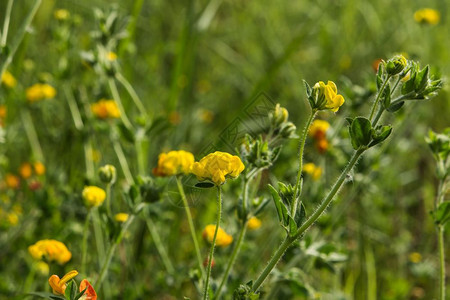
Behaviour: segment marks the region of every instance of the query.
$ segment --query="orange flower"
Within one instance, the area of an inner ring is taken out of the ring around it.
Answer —
[[[22,177],[22,178],[26,179],[30,177],[31,177],[32,173],[32,166],[28,163],[23,163],[20,168],[19,171],[19,172]]]
[[[6,174],[5,180],[8,187],[12,189],[18,189],[20,185],[20,180],[18,176],[11,174]]]
[[[81,293],[84,289],[85,290],[84,295],[85,298],[82,299],[89,300],[95,300],[97,299],[97,295],[94,289],[87,279],[83,279],[81,282],[79,288]]]
[[[58,275],[53,275],[48,279],[49,283],[53,290],[53,293],[56,294],[64,295],[66,287],[66,283],[78,275],[78,273],[76,270],[72,270],[66,274],[60,279]]]

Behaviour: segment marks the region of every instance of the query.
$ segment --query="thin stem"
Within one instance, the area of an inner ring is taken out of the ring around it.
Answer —
[[[303,169],[303,155],[307,134],[308,136],[309,129],[315,116],[317,112],[316,110],[313,110],[309,116],[308,120],[305,126],[300,139],[299,154],[299,164],[296,182],[294,193],[294,200],[293,204],[291,208],[291,213],[292,217],[294,217],[296,213],[299,199],[300,197],[301,191],[300,182]]]
[[[155,244],[157,250],[162,260],[164,266],[169,274],[174,274],[175,270],[171,261],[165,249],[162,244],[161,239],[155,225],[151,219],[149,214],[148,214],[145,219],[146,219],[146,223],[149,230],[151,236]]]
[[[111,189],[112,185],[111,183],[107,183],[106,188],[106,205],[107,215],[110,217],[112,217],[111,206]]]
[[[139,175],[145,175],[145,169],[144,154],[142,150],[142,140],[138,139],[135,142],[135,146],[136,152],[138,169]]]
[[[133,101],[143,116],[147,116],[147,112],[142,102],[136,92],[132,86],[128,81],[121,73],[117,72],[116,74],[116,78],[125,88],[131,97]]]
[[[119,160],[119,162],[126,178],[128,182],[128,184],[132,185],[135,183],[129,167],[128,163],[121,146],[116,139],[113,139],[113,147]]]
[[[176,175],[176,179],[179,192],[181,196],[187,217],[190,230],[193,241],[196,254],[197,258],[198,266],[202,274],[202,278],[204,278],[205,274],[205,272],[202,261],[202,257],[198,241],[196,234],[196,232],[191,213],[189,207],[185,194],[180,178]]]
[[[22,120],[25,130],[27,136],[34,155],[37,160],[43,162],[45,162],[42,149],[40,144],[39,141],[36,130],[31,117],[30,113],[28,109],[23,109],[21,112],[21,116]]]
[[[217,185],[218,195],[218,212],[217,217],[216,226],[212,243],[208,259],[208,264],[206,280],[205,285],[205,289],[203,297],[203,300],[204,300],[208,299],[209,287],[209,281],[211,273],[211,269],[214,252],[217,235],[220,224],[222,208],[222,206],[221,187]]]
[[[7,4],[4,22],[1,39],[0,47],[2,47],[6,46],[7,37],[9,28],[10,19],[12,8],[12,7],[14,0],[9,0]]]
[[[95,168],[93,158],[93,151],[92,146],[88,137],[86,139],[83,144],[85,156],[86,174],[87,178],[92,179],[95,177]]]
[[[87,238],[89,230],[89,222],[91,214],[91,210],[89,208],[86,218],[83,229],[83,233],[82,250],[82,259],[81,270],[83,274],[86,274],[86,270],[87,250]]]
[[[68,85],[64,85],[64,89],[68,103],[69,107],[75,126],[77,130],[81,131],[84,127],[80,112],[77,105],[71,90],[69,86]]]
[[[127,129],[133,132],[134,132],[134,129],[126,114],[118,91],[117,86],[114,79],[109,77],[108,82],[109,86],[113,97],[120,111],[120,116],[123,123]]]
[[[445,300],[446,289],[445,285],[446,279],[445,260],[444,247],[444,227],[440,225],[438,227],[438,239],[439,251],[440,269],[440,273],[439,271],[440,277],[440,281],[439,292],[440,300]]]
[[[93,221],[94,233],[96,244],[98,254],[99,262],[98,261],[100,267],[101,264],[101,260],[105,255],[105,245],[100,224],[100,217],[98,212],[98,208],[93,208],[92,217],[93,215]]]
[[[389,81],[389,80],[391,77],[389,74],[384,81],[378,93],[374,103],[372,107],[370,115],[369,120],[372,120],[373,115],[375,112],[375,110],[382,94],[384,90],[384,89]]]
[[[110,247],[106,255],[106,258],[103,265],[101,269],[101,271],[94,285],[96,289],[96,290],[100,290],[101,285],[104,279],[107,272],[113,256],[116,248],[117,246],[120,242],[122,238],[124,233],[133,221],[135,217],[134,215],[131,215],[125,223],[123,224],[120,232],[113,244]]]
[[[287,236],[282,243],[278,248],[263,271],[256,280],[253,285],[252,290],[254,292],[256,292],[273,269],[276,265],[284,253],[294,241],[301,236],[305,231],[309,229],[312,224],[320,217],[323,212],[328,206],[333,199],[336,194],[339,190],[344,182],[347,175],[356,163],[361,155],[366,150],[361,149],[356,151],[355,151],[348,164],[344,169],[339,177],[316,211],[312,214],[298,230],[296,234],[292,237]]]
[[[384,108],[380,107],[380,108],[377,113],[372,123],[372,127],[375,127],[378,122],[380,119],[384,111]]]

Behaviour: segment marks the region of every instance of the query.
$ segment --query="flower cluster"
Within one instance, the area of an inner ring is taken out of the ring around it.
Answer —
[[[419,10],[414,13],[414,18],[417,23],[434,25],[438,24],[440,20],[440,16],[439,12],[433,9],[429,8],[424,8]]]
[[[171,176],[183,173],[186,174],[190,173],[191,168],[194,163],[194,157],[192,153],[182,150],[177,151],[171,151],[167,153],[162,153],[159,155],[157,167],[153,169],[153,174],[156,176]]]
[[[231,244],[233,240],[233,237],[225,232],[220,226],[217,233],[216,241],[216,245],[221,247],[225,247]],[[213,241],[214,235],[216,229],[216,225],[207,225],[204,230],[202,234],[203,239],[204,239],[210,243],[214,242]]]
[[[328,148],[328,142],[326,138],[326,133],[330,126],[330,125],[327,121],[321,120],[314,120],[311,126],[308,134],[315,140],[315,146],[317,150],[321,153],[324,153]]]
[[[106,197],[106,192],[102,189],[98,187],[94,186],[87,186],[83,189],[82,194],[82,196],[85,203],[88,207],[96,207],[101,205],[104,201]]]
[[[43,84],[37,83],[26,89],[26,99],[30,102],[34,102],[45,99],[51,99],[55,97],[56,95],[56,90],[51,85],[47,84]]]
[[[28,250],[32,257],[39,260],[44,258],[49,261],[55,261],[60,264],[64,264],[70,260],[72,256],[71,252],[67,248],[63,243],[56,240],[51,240],[47,239],[45,240],[41,240],[34,244],[28,247]]]
[[[98,102],[91,104],[91,110],[96,117],[100,119],[117,118],[119,118],[121,114],[116,102],[113,100],[100,99]]]
[[[66,274],[60,279],[58,275],[53,275],[48,279],[49,284],[52,288],[54,294],[59,295],[64,295],[67,287],[67,283],[78,275],[78,271],[72,270]],[[96,292],[88,280],[84,279],[80,282],[79,291],[81,292],[85,291],[80,299],[89,300],[96,300],[97,296]]]
[[[198,180],[204,181],[205,180],[209,180],[217,185],[222,185],[225,181],[227,177],[236,178],[243,171],[245,167],[241,160],[238,156],[234,156],[228,153],[218,151],[208,154],[207,156],[203,157],[200,161],[193,164],[191,172],[197,176]]]

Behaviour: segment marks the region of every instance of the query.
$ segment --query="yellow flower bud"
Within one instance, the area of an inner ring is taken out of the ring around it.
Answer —
[[[117,222],[123,223],[127,221],[129,216],[129,215],[125,213],[119,213],[114,216],[116,217],[114,217]]]
[[[5,71],[2,76],[1,79],[1,83],[3,83],[6,87],[10,88],[14,88],[16,86],[17,82],[17,81],[13,75],[10,72],[6,71]]]
[[[386,64],[386,70],[389,75],[395,75],[399,73],[406,67],[407,63],[407,62],[406,58],[402,55],[397,55],[387,61]]]
[[[232,236],[227,234],[220,226],[217,233],[216,241],[216,245],[220,247],[225,247],[231,244],[233,240]],[[210,243],[214,242],[213,241],[216,225],[207,225],[204,230],[202,234],[203,238]]]
[[[96,207],[101,205],[104,201],[106,197],[106,194],[104,190],[98,187],[94,186],[87,186],[83,189],[82,194],[82,196],[85,202],[85,204],[89,207]]]
[[[54,13],[54,18],[61,21],[64,20],[68,19],[70,16],[70,14],[68,10],[64,9],[56,9]]]
[[[318,180],[321,176],[322,172],[322,168],[321,168],[317,166],[313,163],[306,163],[303,167],[303,171],[308,174],[312,176],[313,180]]]
[[[113,166],[108,164],[100,168],[99,169],[99,176],[102,182],[107,183],[114,183],[116,180],[116,168]]]
[[[342,95],[337,94],[337,89],[336,84],[332,81],[328,81],[326,85],[323,81],[319,81],[314,85],[313,90],[313,96],[315,99],[315,103],[316,107],[313,108],[321,110],[330,109],[334,112],[338,111],[340,106],[342,106],[345,101]]]
[[[261,220],[256,217],[252,217],[248,220],[247,227],[250,230],[255,230],[261,227],[262,222],[261,221]]]

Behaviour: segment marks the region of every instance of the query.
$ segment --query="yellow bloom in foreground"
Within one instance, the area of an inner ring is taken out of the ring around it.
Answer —
[[[115,220],[118,222],[124,223],[125,222],[128,220],[129,215],[125,213],[119,213],[115,215]]]
[[[19,171],[19,172],[22,177],[22,178],[26,179],[30,177],[31,177],[32,173],[32,168],[31,164],[27,163],[23,163],[20,168]]]
[[[29,102],[34,102],[45,99],[51,99],[55,97],[56,95],[56,91],[51,85],[47,84],[43,84],[37,83],[26,89],[26,97]]]
[[[327,121],[321,120],[314,120],[310,128],[309,133],[310,136],[316,139],[321,139],[325,138],[326,131],[329,129],[330,125]]]
[[[44,257],[49,261],[55,261],[60,264],[64,264],[70,260],[72,256],[71,252],[67,248],[63,243],[56,240],[51,240],[45,239],[47,240],[41,240],[34,244],[28,247],[29,252],[34,259],[43,259]]]
[[[256,217],[251,217],[248,221],[247,226],[249,230],[255,230],[261,227],[262,222],[261,221],[261,220]]]
[[[115,101],[111,100],[102,99],[97,102],[92,104],[91,105],[91,110],[96,117],[101,119],[114,118],[119,118],[120,116],[120,111]]]
[[[308,163],[303,166],[303,171],[306,173],[311,175],[313,179],[314,180],[318,180],[321,176],[322,172],[322,168],[321,168],[317,166],[313,163]]]
[[[440,19],[440,13],[436,10],[429,8],[424,8],[419,10],[414,13],[414,18],[416,22],[423,24],[428,24],[435,25],[439,23]]]
[[[422,261],[422,255],[420,253],[416,252],[413,252],[409,254],[409,260],[413,263],[420,263],[418,262]]]
[[[40,162],[35,162],[34,165],[34,169],[37,175],[41,175],[45,174],[46,169],[44,165]]]
[[[94,186],[87,186],[83,189],[82,194],[82,196],[85,202],[85,204],[89,207],[93,207],[100,206],[104,201],[106,197],[106,192],[102,189],[98,187]]]
[[[11,88],[15,87],[17,83],[16,79],[15,78],[10,72],[6,71],[2,74],[1,81],[6,87]]]
[[[64,295],[66,287],[66,283],[77,276],[78,274],[79,273],[75,270],[71,270],[73,271],[70,271],[66,274],[60,279],[58,275],[53,275],[48,279],[49,283],[52,288],[54,294],[57,294]]]
[[[319,100],[319,103],[321,103],[321,107],[318,109],[330,109],[334,112],[338,111],[340,106],[342,106],[345,101],[342,95],[337,94],[337,89],[336,84],[332,81],[328,81],[326,85],[323,81],[320,81],[315,84],[313,88]],[[324,101],[322,104],[322,98]]]
[[[217,233],[216,241],[216,245],[218,246],[225,247],[231,244],[233,240],[233,237],[225,232],[220,226]],[[207,225],[204,230],[202,234],[202,237],[210,243],[214,242],[213,241],[216,225]]]
[[[209,154],[200,160],[200,161],[193,164],[191,172],[197,176],[198,180],[210,180],[216,184],[216,185],[220,185],[224,183],[227,177],[235,178],[246,168],[238,156],[234,156],[228,153],[217,151]]]
[[[192,153],[182,150],[177,151],[171,151],[167,153],[161,153],[158,158],[158,163],[157,167],[153,169],[153,174],[156,176],[171,176],[183,173],[188,174],[191,168],[194,163],[194,157]]]

